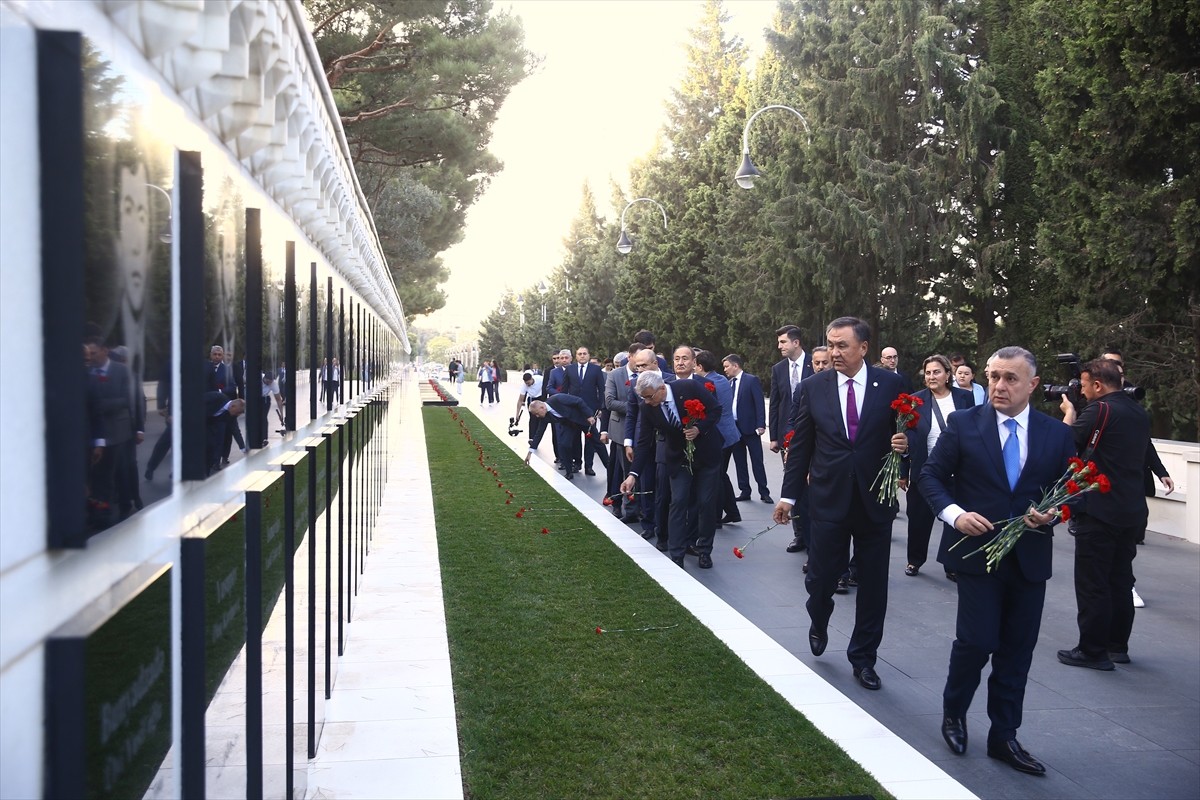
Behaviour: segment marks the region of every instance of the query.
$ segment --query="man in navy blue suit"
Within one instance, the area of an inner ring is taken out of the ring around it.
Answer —
[[[590,362],[590,352],[587,347],[579,347],[576,351],[576,362],[565,367],[565,393],[581,398],[591,411],[590,416],[599,416],[604,407],[604,396],[605,374],[600,366]],[[573,468],[577,472],[580,468],[580,456],[581,452],[585,475],[592,476],[596,474],[593,468],[595,456],[598,452],[602,464],[607,468],[607,459],[603,448],[597,438],[585,439],[582,448],[577,436],[573,441],[575,454]]]
[[[953,412],[918,478],[918,489],[948,527],[944,530],[937,560],[957,574],[958,615],[943,698],[943,737],[954,754],[964,754],[967,747],[966,715],[984,667],[991,658],[987,710],[991,722],[986,753],[1025,773],[1044,776],[1046,768],[1019,745],[1015,734],[1021,723],[1024,692],[1041,621],[1046,582],[1051,576],[1053,515],[1036,513],[1032,508],[1065,471],[1075,450],[1069,427],[1029,407],[1029,399],[1039,382],[1034,355],[1019,347],[1005,347],[994,353],[987,365],[990,404]],[[990,573],[983,553],[971,554],[989,539],[998,522],[1023,515],[1029,529]],[[961,546],[954,545],[965,536],[971,538]]]
[[[783,442],[791,428],[790,421],[793,416],[793,400],[800,382],[814,374],[812,354],[804,350],[801,331],[797,326],[788,324],[781,327],[776,331],[778,348],[783,358],[772,367],[769,412],[769,447],[772,452],[781,453],[784,447]],[[786,548],[789,553],[800,552],[808,547],[810,518],[806,493],[801,486],[797,510],[792,519],[794,538]]]
[[[570,360],[570,350],[563,349],[551,355],[553,365],[547,374],[544,381],[544,392],[547,398],[560,393],[566,390],[566,367]],[[552,436],[552,445],[556,464],[560,470],[566,470],[571,468],[569,457],[565,458],[559,451],[559,440],[558,436]]]
[[[809,568],[805,582],[809,597],[807,608],[810,617],[809,644],[814,655],[822,655],[828,643],[827,629],[838,579],[847,569],[850,545],[853,541],[858,571],[857,614],[847,653],[855,677],[865,689],[879,689],[881,684],[875,668],[886,612],[891,530],[897,507],[879,503],[871,485],[889,451],[907,452],[907,436],[895,432],[895,414],[890,406],[902,390],[902,382],[896,374],[865,364],[871,328],[862,320],[843,316],[830,323],[825,334],[834,368],[799,382],[792,419],[794,435],[788,448],[781,497],[772,516],[777,523],[787,522],[807,479],[811,525]]]
[[[659,373],[647,371],[639,374],[636,391],[643,403],[640,413],[632,467],[621,487],[623,492],[633,491],[638,475],[657,459],[660,476],[664,471],[669,478],[671,495],[668,529],[668,552],[673,561],[682,567],[687,544],[689,511],[693,510],[697,517],[695,548],[699,555],[699,568],[706,569],[713,567],[711,554],[716,521],[716,504],[706,500],[716,492],[724,440],[717,427],[723,410],[715,396],[698,381],[681,379],[667,384]],[[704,414],[692,416],[686,407],[690,401],[700,401]],[[686,449],[689,441],[695,449],[689,462]],[[659,435],[662,440],[663,459],[659,459]]]
[[[559,442],[559,450],[568,465],[565,475],[569,480],[574,478],[575,471],[571,468],[567,453],[571,452],[572,441],[583,435],[598,439],[598,434],[594,429],[596,418],[593,411],[578,397],[563,392],[551,396],[542,401],[534,401],[529,404],[530,415],[553,426],[554,436]],[[540,439],[545,430],[545,426],[540,426],[535,439],[531,437],[525,463],[527,464],[540,443]]]
[[[735,465],[739,494],[734,498],[738,501],[750,500],[751,490],[747,465],[747,454],[762,502],[773,503],[767,482],[761,437],[766,429],[765,400],[760,380],[754,375],[743,371],[744,360],[738,354],[729,354],[723,360],[723,368],[733,390],[733,417],[741,438],[731,449],[730,453]],[[728,457],[724,469],[728,469]]]

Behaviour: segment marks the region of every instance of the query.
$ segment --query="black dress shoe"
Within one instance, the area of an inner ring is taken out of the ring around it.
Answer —
[[[584,472],[586,476],[595,476],[596,474],[595,470],[591,468],[585,468]]]
[[[881,682],[873,667],[853,668],[853,675],[863,687],[870,690],[877,690],[881,688]]]
[[[700,554],[694,547],[690,545],[686,547],[685,554],[691,556],[699,556]]]
[[[568,471],[564,473],[566,479],[569,480],[573,480],[575,476],[576,473],[572,471]]]
[[[827,631],[822,631],[818,632],[815,628],[810,627],[808,639],[809,639],[810,649],[814,656],[821,656],[824,652],[828,643],[828,638]]]
[[[846,577],[846,582],[847,586],[851,588],[855,588],[859,586],[859,584],[855,575],[850,575]]]
[[[944,739],[952,752],[958,755],[964,754],[967,748],[968,738],[965,718],[948,716],[944,716],[941,731]]]
[[[620,517],[620,521],[627,524],[631,524],[639,522],[641,518],[641,515],[636,513],[627,513]]]
[[[919,574],[919,567],[909,564],[905,567],[904,574],[911,577]]]
[[[1114,652],[1110,651],[1108,655],[1110,661],[1111,661],[1115,664],[1131,664],[1128,652]]]
[[[1108,658],[1094,658],[1087,656],[1079,647],[1069,650],[1059,650],[1056,655],[1061,664],[1071,666],[1084,667],[1104,671],[1111,671],[1115,669],[1113,662]]]
[[[769,495],[765,495],[760,498],[761,502],[773,505],[775,502]]]
[[[677,565],[682,568],[684,567],[684,559],[682,555],[677,557],[671,557],[671,560]]]
[[[721,524],[733,524],[740,523],[742,520],[741,515],[735,516],[727,514],[720,520]]]
[[[641,535],[643,539],[653,542],[657,541],[657,533],[653,529],[648,531],[643,531]]]
[[[953,582],[957,582],[957,576],[956,572],[950,571],[946,571],[945,574],[947,579]]]
[[[987,748],[987,756],[1003,761],[1016,770],[1027,774],[1043,776],[1046,771],[1044,766],[1027,752],[1015,738],[1006,742],[989,742]]]
[[[711,555],[707,554],[700,554],[698,561],[699,568],[704,569],[711,569],[713,566],[713,561]]]
[[[836,585],[835,590],[835,594],[847,594],[849,590],[847,579],[843,578],[839,578]]]
[[[734,498],[736,502],[743,502],[751,500],[751,495],[748,493],[744,493],[740,494]]]
[[[791,553],[799,552],[805,550],[806,548],[801,538],[796,536],[786,548],[786,552]]]
[[[806,575],[809,571],[809,563],[807,560],[802,567],[802,572]]]

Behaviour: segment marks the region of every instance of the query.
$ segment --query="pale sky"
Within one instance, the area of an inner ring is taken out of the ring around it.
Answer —
[[[415,319],[414,326],[452,332],[457,325],[462,339],[474,338],[480,322],[495,308],[506,286],[517,292],[550,275],[565,255],[564,240],[581,203],[583,183],[590,184],[600,213],[613,221],[621,210],[609,208],[611,179],[628,189],[628,167],[650,151],[666,119],[665,104],[684,76],[689,29],[697,27],[704,8],[701,0],[501,0],[496,7],[509,8],[523,20],[527,48],[543,57],[541,68],[514,88],[501,108],[489,148],[505,165],[484,195],[469,209],[464,240],[442,254],[452,277],[443,287],[448,295],[447,305],[435,314]],[[729,33],[741,36],[754,58],[763,50],[763,30],[772,24],[776,0],[726,0]],[[740,153],[730,152],[730,173],[736,170]]]

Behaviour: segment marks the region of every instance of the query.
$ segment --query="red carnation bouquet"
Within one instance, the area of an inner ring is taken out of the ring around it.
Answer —
[[[1108,492],[1112,489],[1109,479],[1099,471],[1095,462],[1071,457],[1066,471],[1050,489],[1044,492],[1042,500],[1029,510],[1043,514],[1053,513],[1064,521],[1070,519],[1070,508],[1065,502],[1090,491]],[[996,527],[1001,528],[1000,532],[987,543],[968,554],[967,557],[981,552],[987,554],[987,572],[992,572],[1001,559],[1013,549],[1021,536],[1028,530],[1038,530],[1027,525],[1023,515],[994,523]],[[949,549],[955,548],[971,537],[964,536]]]
[[[871,486],[871,490],[878,487],[877,500],[883,505],[898,506],[901,454],[890,449],[884,460],[884,464]],[[902,433],[917,426],[920,416],[917,410],[924,403],[919,397],[902,392],[890,405],[896,413],[896,433]]]
[[[684,413],[681,419],[682,425],[685,429],[693,424],[706,418],[706,412],[703,402],[698,399],[688,399],[683,402]],[[694,472],[693,468],[695,444],[693,440],[685,440],[685,455],[687,459],[687,468],[690,474]]]

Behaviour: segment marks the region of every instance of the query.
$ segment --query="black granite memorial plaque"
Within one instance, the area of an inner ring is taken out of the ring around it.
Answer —
[[[142,565],[47,639],[45,651],[46,761],[45,795],[50,798],[125,798],[142,796],[159,770],[171,744],[172,708],[171,683],[172,670],[170,565]]]

